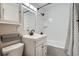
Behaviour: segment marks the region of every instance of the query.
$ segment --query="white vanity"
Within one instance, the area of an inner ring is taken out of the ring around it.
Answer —
[[[47,41],[47,36],[45,35],[35,34],[31,36],[32,35],[25,34],[27,35],[23,35],[23,37],[22,41],[25,45],[24,50],[24,55],[31,56],[45,56],[47,53],[47,49],[46,45]]]

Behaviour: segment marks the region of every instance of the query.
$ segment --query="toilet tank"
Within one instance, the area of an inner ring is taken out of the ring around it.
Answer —
[[[5,56],[21,56],[23,52],[24,44],[22,43],[16,43],[18,44],[11,45],[7,47],[2,48],[2,54]]]

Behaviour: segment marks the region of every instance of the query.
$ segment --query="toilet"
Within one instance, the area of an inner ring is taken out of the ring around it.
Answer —
[[[3,56],[22,56],[23,52],[24,44],[22,43],[16,43],[18,44],[11,45],[7,47],[2,48],[2,52]]]

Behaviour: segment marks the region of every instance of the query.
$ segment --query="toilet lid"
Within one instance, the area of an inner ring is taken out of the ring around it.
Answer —
[[[21,43],[16,43],[18,44],[11,45],[7,47],[2,48],[2,53],[8,52],[12,50],[14,50],[23,46],[25,44]]]

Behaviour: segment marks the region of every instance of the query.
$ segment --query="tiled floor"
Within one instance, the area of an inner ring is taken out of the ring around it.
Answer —
[[[48,46],[47,49],[47,56],[66,56],[66,53],[65,55],[64,49],[59,48],[51,46]]]
[[[49,46],[48,44],[47,49],[47,56],[66,56],[65,52],[63,51],[65,50],[57,47]]]

